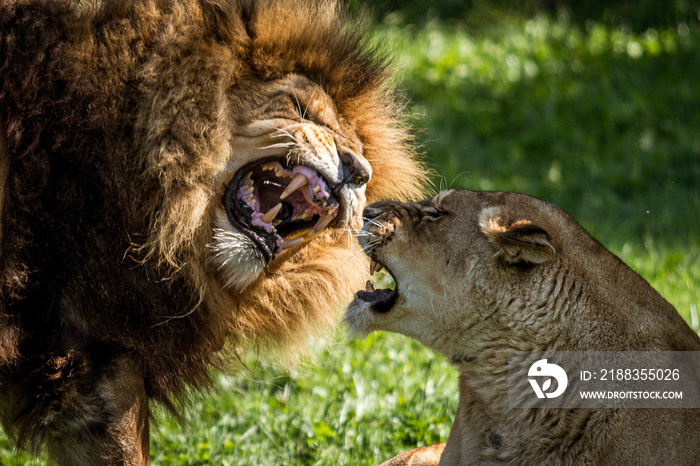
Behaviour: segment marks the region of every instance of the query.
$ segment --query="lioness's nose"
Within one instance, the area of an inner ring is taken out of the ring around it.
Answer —
[[[385,212],[389,210],[393,207],[400,205],[400,203],[393,201],[378,201],[370,204],[366,206],[363,212],[363,217],[367,220],[371,220],[378,217]]]
[[[344,176],[342,181],[345,183],[350,183],[361,186],[367,184],[371,178],[372,174],[372,170],[371,166],[367,160],[349,151],[342,151],[340,154],[340,158],[343,165]]]

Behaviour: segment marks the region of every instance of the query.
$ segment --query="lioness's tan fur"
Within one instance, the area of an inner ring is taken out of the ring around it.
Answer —
[[[358,293],[345,317],[353,331],[364,333],[375,330],[387,330],[410,336],[446,356],[459,372],[459,407],[444,452],[421,463],[447,465],[484,464],[553,465],[559,464],[616,465],[662,464],[699,464],[700,448],[696,438],[700,430],[700,412],[696,409],[522,409],[508,405],[508,354],[513,351],[700,351],[700,339],[671,306],[648,283],[586,233],[571,217],[556,207],[538,199],[513,193],[482,193],[467,191],[447,191],[419,203],[376,203],[366,209],[367,222],[360,240],[371,257],[386,266],[396,280],[396,302],[389,311],[375,312],[368,294]],[[421,449],[402,457],[413,458]],[[398,459],[392,465],[409,464]]]

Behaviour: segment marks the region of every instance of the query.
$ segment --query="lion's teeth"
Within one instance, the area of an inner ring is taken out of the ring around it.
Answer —
[[[314,186],[313,191],[315,193],[317,193],[321,190],[321,186],[317,184],[317,185]]]
[[[327,212],[325,216],[321,216],[318,221],[307,235],[309,237],[314,235],[319,232],[324,228],[337,216],[338,212],[337,206],[331,210]]]
[[[266,223],[271,223],[275,218],[282,208],[282,203],[279,203],[271,209],[261,217],[261,220]]]
[[[376,291],[371,281],[367,280],[366,285],[365,291],[369,292],[373,292]]]
[[[305,239],[302,237],[300,237],[293,240],[284,240],[282,243],[281,250],[285,250],[297,245],[303,241]]]
[[[280,196],[280,200],[283,200],[291,194],[302,187],[308,184],[308,179],[302,174],[297,174],[288,185]]]

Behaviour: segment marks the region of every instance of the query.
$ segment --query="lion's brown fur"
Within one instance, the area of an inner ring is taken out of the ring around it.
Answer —
[[[385,58],[369,46],[362,31],[349,23],[335,1],[245,0],[112,1],[78,6],[72,1],[0,1],[0,122],[8,166],[2,217],[2,264],[0,271],[0,389],[21,394],[4,422],[16,427],[19,439],[38,444],[44,434],[42,425],[56,410],[65,383],[89,376],[90,370],[120,355],[128,355],[142,374],[148,396],[165,402],[188,385],[204,384],[220,350],[231,340],[233,346],[299,338],[320,322],[328,322],[333,304],[357,288],[364,274],[350,264],[360,260],[344,233],[327,233],[284,261],[279,260],[243,294],[223,290],[206,261],[214,213],[210,206],[222,197],[214,181],[226,163],[231,129],[259,83],[297,72],[320,85],[332,99],[338,113],[364,142],[364,154],[375,172],[367,188],[368,200],[417,196],[426,177],[408,148],[409,136],[397,112]]]

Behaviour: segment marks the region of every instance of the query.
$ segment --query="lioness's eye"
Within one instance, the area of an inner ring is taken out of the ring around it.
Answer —
[[[433,221],[438,219],[448,214],[446,211],[434,208],[430,208],[422,210],[423,216],[421,221]]]
[[[435,209],[433,211],[429,212],[427,212],[427,216],[431,218],[433,220],[440,218],[448,214],[445,210]]]

